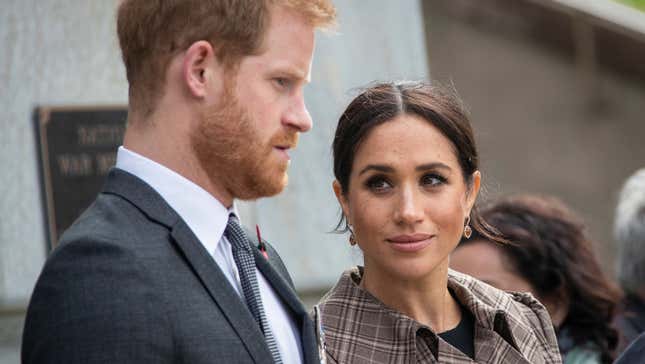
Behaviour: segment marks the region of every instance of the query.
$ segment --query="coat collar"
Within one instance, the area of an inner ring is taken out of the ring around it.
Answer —
[[[516,349],[519,350],[515,336],[520,335],[523,337],[528,335],[532,331],[530,327],[524,323],[522,319],[516,316],[521,313],[515,311],[512,300],[500,291],[490,286],[484,284],[456,271],[449,270],[448,286],[455,294],[460,303],[466,307],[475,317],[477,322],[482,328],[495,332]]]
[[[127,172],[117,168],[112,168],[109,172],[102,193],[118,195],[131,203],[150,219],[169,228],[175,225],[181,218],[152,187],[137,177]]]
[[[449,270],[448,287],[454,291],[460,302],[468,308],[475,316],[482,329],[494,332],[502,339],[520,353],[531,360],[531,363],[544,363],[545,357],[536,355],[535,348],[541,348],[541,352],[554,357],[560,358],[556,340],[549,341],[544,333],[550,334],[551,339],[555,339],[554,329],[546,310],[530,293],[505,292],[457,271]],[[536,325],[541,330],[534,330]],[[492,357],[497,353],[489,353]]]
[[[449,271],[448,286],[462,305],[475,316],[475,327],[476,357],[483,362],[500,362],[496,358],[503,354],[502,359],[514,359],[508,362],[527,363],[543,363],[545,350],[547,355],[559,357],[556,346],[549,344],[546,338],[538,339],[538,334],[527,318],[534,310],[543,312],[537,319],[548,320],[545,309],[528,294],[507,294],[461,273]],[[321,307],[323,323],[326,327],[325,335],[330,338],[328,348],[330,352],[343,355],[349,345],[340,341],[347,340],[346,335],[367,337],[373,334],[374,320],[379,320],[380,327],[387,326],[393,328],[392,339],[397,343],[396,352],[413,359],[416,348],[414,333],[423,333],[423,338],[437,361],[438,353],[451,355],[451,348],[426,326],[386,306],[368,292],[358,286],[362,272],[357,267],[344,273],[335,287],[322,300]],[[347,321],[346,317],[362,317],[348,325],[342,321]],[[509,347],[503,351],[493,349],[502,346]]]

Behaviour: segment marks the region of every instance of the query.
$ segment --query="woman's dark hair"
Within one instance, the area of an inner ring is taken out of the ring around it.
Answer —
[[[374,128],[401,115],[412,115],[420,117],[438,129],[453,145],[465,182],[471,187],[473,173],[478,170],[478,155],[470,122],[461,102],[454,92],[436,85],[418,81],[401,81],[397,82],[378,83],[368,87],[351,102],[340,117],[333,142],[334,174],[342,189],[343,193],[347,193],[355,155],[361,144]],[[480,218],[475,205],[471,212],[471,224],[473,229],[491,240],[502,241],[493,228]],[[335,231],[344,232],[348,231],[347,219],[342,215]]]
[[[568,313],[561,325],[566,327],[576,346],[593,343],[601,353],[602,363],[611,363],[618,339],[618,332],[610,325],[621,294],[615,284],[606,277],[594,253],[592,244],[581,221],[561,202],[555,198],[525,195],[500,200],[484,208],[481,212],[482,217],[499,231],[510,243],[499,247],[510,269],[520,275],[532,285],[539,297],[557,297],[562,294],[568,297]],[[477,240],[488,240],[476,233],[470,239],[461,241],[461,246]]]

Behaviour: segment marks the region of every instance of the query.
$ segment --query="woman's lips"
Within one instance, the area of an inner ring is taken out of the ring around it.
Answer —
[[[405,234],[391,237],[386,240],[394,250],[405,252],[416,252],[423,249],[430,244],[432,239],[435,236],[428,234],[413,234],[409,235]]]

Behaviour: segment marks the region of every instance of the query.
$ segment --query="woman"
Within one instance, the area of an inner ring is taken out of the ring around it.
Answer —
[[[468,119],[456,98],[438,88],[422,83],[409,82],[378,84],[370,87],[353,100],[340,118],[333,145],[335,179],[333,186],[345,219],[338,225],[350,233],[349,243],[361,247],[365,265],[344,272],[338,282],[314,310],[322,327],[327,361],[333,363],[518,363],[561,363],[552,324],[544,307],[528,294],[508,294],[447,268],[449,255],[464,235],[468,236],[475,230],[492,239],[499,239],[480,219],[474,207],[481,180],[473,135]]]
[[[611,363],[618,338],[617,331],[610,325],[619,296],[619,290],[603,273],[582,224],[563,204],[556,199],[525,195],[501,200],[482,211],[483,218],[501,232],[511,243],[504,245],[494,243],[476,234],[470,239],[463,241],[451,256],[451,268],[473,276],[503,290],[530,292],[546,306],[556,330],[564,363],[594,364],[599,363]]]

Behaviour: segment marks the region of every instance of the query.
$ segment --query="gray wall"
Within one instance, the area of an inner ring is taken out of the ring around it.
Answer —
[[[480,9],[486,16],[474,16],[470,5],[459,7],[454,4],[475,4],[478,0],[426,0],[426,18],[429,59],[434,78],[453,83],[470,109],[480,148],[484,182],[488,189],[489,199],[501,194],[529,192],[556,195],[581,215],[595,241],[595,247],[606,271],[613,276],[614,245],[611,232],[617,193],[625,179],[637,169],[645,166],[645,117],[643,113],[645,102],[645,84],[629,74],[603,67],[595,68],[591,83],[584,79],[587,75],[579,69],[573,55],[536,42],[529,18],[515,16],[512,8],[488,7]],[[564,31],[560,36],[567,40],[571,35]]]
[[[20,333],[26,304],[46,256],[45,227],[42,212],[36,146],[32,120],[33,107],[47,105],[104,105],[127,104],[127,85],[115,35],[114,13],[116,1],[46,0],[2,0],[0,15],[0,95],[3,104],[0,110],[0,166],[0,285],[0,363],[17,363]],[[425,44],[419,0],[396,1],[373,0],[369,2],[338,1],[340,27],[337,35],[319,35],[313,71],[313,83],[305,93],[315,125],[313,130],[302,137],[298,150],[294,153],[289,186],[282,196],[241,206],[244,221],[250,225],[259,222],[264,236],[274,242],[294,276],[298,288],[313,299],[333,283],[343,269],[360,260],[360,254],[350,251],[345,237],[325,233],[335,226],[339,211],[331,190],[331,170],[330,145],[336,121],[342,109],[354,94],[347,91],[376,79],[405,78],[422,78],[427,76]]]
[[[6,303],[21,304],[28,298],[45,256],[45,232],[39,188],[37,157],[32,119],[33,108],[38,105],[57,104],[73,105],[126,103],[127,90],[114,35],[113,2],[63,1],[8,1],[4,0],[0,14],[1,33],[0,42],[1,55],[0,60],[0,98],[4,106],[0,109],[0,120],[2,131],[0,135],[2,173],[0,177],[2,219],[0,219],[0,296]]]
[[[36,146],[32,118],[33,108],[38,105],[124,104],[127,100],[127,88],[114,33],[114,1],[24,0],[2,0],[0,15],[0,99],[2,103],[0,110],[0,163],[2,169],[0,176],[0,281],[0,363],[18,363],[17,350],[25,307],[46,256],[45,228],[42,210]]]

